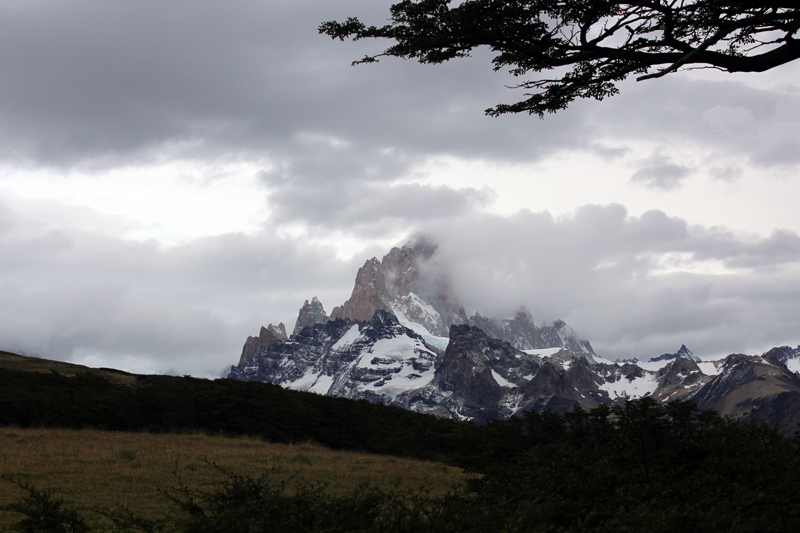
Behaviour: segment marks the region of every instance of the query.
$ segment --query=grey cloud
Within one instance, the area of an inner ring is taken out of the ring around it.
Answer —
[[[420,213],[408,219],[401,228],[426,232],[440,244],[432,272],[449,272],[450,282],[469,311],[479,310],[485,314],[508,314],[525,304],[539,323],[557,318],[565,319],[607,356],[646,357],[674,350],[684,342],[699,354],[761,350],[773,344],[797,343],[800,279],[800,237],[784,230],[767,237],[736,234],[723,229],[688,225],[684,220],[654,210],[634,218],[620,205],[589,205],[566,217],[527,211],[504,217],[448,208],[419,225]],[[337,260],[336,249],[265,233],[254,236],[230,234],[200,239],[167,249],[154,242],[135,242],[72,229],[39,227],[5,209],[12,220],[0,237],[0,296],[5,304],[0,312],[0,348],[95,364],[208,375],[236,362],[243,340],[268,322],[291,324],[302,301],[317,295],[329,309],[347,299],[357,269],[368,257],[385,253],[385,248],[371,246],[348,260]],[[365,203],[347,202],[348,210],[333,214],[350,225],[379,217],[372,209],[386,209],[388,218],[406,216],[389,202],[399,194],[421,211],[435,211],[451,200],[456,207],[473,193],[411,186],[391,194],[377,186]],[[711,260],[739,270],[717,273],[662,272],[662,258],[678,253],[689,268]]]
[[[589,110],[590,121],[594,126],[615,137],[622,139],[645,139],[671,147],[678,140],[729,158],[762,167],[793,165],[797,163],[794,141],[800,134],[798,94],[776,90],[757,89],[736,81],[720,81],[698,80],[679,75],[660,79],[656,83],[625,81],[621,86],[621,94]],[[792,64],[783,69],[798,68]]]
[[[710,170],[710,175],[715,179],[723,181],[732,182],[736,181],[742,176],[743,172],[741,168],[736,166],[728,166],[724,167],[715,167]]]
[[[450,152],[466,157],[538,158],[562,147],[576,147],[589,137],[579,113],[571,110],[548,119],[546,126],[525,116],[491,120],[481,110],[509,96],[503,85],[509,76],[492,73],[487,54],[478,51],[475,58],[435,67],[395,60],[354,68],[350,61],[382,46],[378,42],[340,43],[316,34],[319,22],[355,14],[379,23],[386,18],[385,6],[354,0],[327,2],[277,0],[269,3],[237,2],[196,2],[189,13],[178,3],[134,2],[122,3],[70,2],[69,6],[32,1],[22,8],[15,2],[0,3],[0,64],[5,76],[0,91],[1,158],[43,165],[104,167],[175,156],[203,159],[234,156],[266,157],[295,163],[309,151],[297,136],[305,133],[340,138],[360,145],[364,156],[398,146],[416,156]]]
[[[123,357],[141,357],[140,365],[149,359],[155,366],[153,370],[165,370],[170,367],[190,368],[201,373],[212,367],[221,368],[225,362],[212,360],[211,354],[224,353],[231,331],[225,323],[205,310],[192,310],[179,303],[134,297],[124,286],[114,283],[95,282],[30,291],[8,284],[0,285],[0,291],[4,304],[0,317],[0,336],[3,340],[4,348],[52,358],[74,360],[84,354],[102,354],[110,364]]]
[[[661,156],[657,156],[644,162],[644,165],[631,176],[630,181],[643,184],[648,187],[668,191],[676,189],[680,187],[684,179],[692,172],[691,168],[673,163],[666,158]]]
[[[315,185],[287,187],[273,192],[270,197],[275,206],[271,219],[273,224],[281,225],[285,223],[298,222],[331,230],[362,231],[369,228],[369,233],[374,236],[382,232],[395,232],[398,226],[405,227],[433,219],[443,219],[470,212],[488,203],[492,196],[491,191],[468,188],[456,189],[445,186],[431,186],[416,184],[399,184],[390,186],[367,182],[343,185],[332,183],[319,183]]]
[[[780,232],[768,237],[743,236],[713,228],[687,225],[686,221],[655,211],[631,218],[621,206],[586,206],[571,216],[554,218],[546,213],[520,213],[514,217],[474,216],[426,229],[440,244],[439,272],[450,272],[451,283],[469,311],[478,310],[485,314],[509,315],[525,304],[539,322],[562,318],[570,323],[605,355],[613,357],[648,357],[676,349],[684,342],[699,354],[714,355],[736,351],[756,351],[780,344],[797,343],[799,300],[795,299],[800,280],[799,236],[791,232]],[[709,259],[743,270],[702,273],[690,273]],[[662,272],[662,259],[676,253],[685,259],[678,272]]]
[[[213,375],[236,361],[245,338],[269,322],[291,322],[303,300],[317,295],[330,307],[344,300],[363,254],[349,260],[336,259],[336,249],[282,238],[267,233],[251,236],[232,234],[197,239],[179,247],[164,248],[154,241],[138,242],[72,229],[50,228],[15,215],[12,210],[0,209],[10,214],[12,223],[7,231],[0,233],[0,298],[4,303],[0,315],[0,349],[62,359],[132,369]]]
[[[800,163],[800,143],[794,138],[782,138],[773,140],[770,144],[761,147],[753,154],[752,159],[754,163],[766,167],[783,165],[788,166],[794,166]]]
[[[786,230],[776,230],[768,238],[762,238],[746,236],[737,236],[726,230],[715,229],[707,230],[697,229],[690,247],[694,249],[693,254],[698,260],[715,259],[722,261],[725,265],[736,268],[742,267],[747,268],[765,267],[770,268],[784,264],[800,261],[800,237],[794,232]]]

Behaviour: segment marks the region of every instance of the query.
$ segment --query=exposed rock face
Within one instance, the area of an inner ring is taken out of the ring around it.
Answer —
[[[425,277],[420,274],[422,265],[431,258],[437,247],[423,238],[419,238],[399,248],[395,247],[379,261],[375,258],[370,259],[359,269],[351,296],[343,305],[335,308],[331,313],[331,319],[340,318],[353,321],[369,321],[377,309],[398,315],[400,319],[423,325],[433,336],[446,336],[451,323],[463,323],[465,319],[462,311],[448,294],[446,281],[433,276]]]
[[[504,418],[512,414],[508,409],[503,409],[501,402],[507,392],[505,384],[510,383],[516,384],[535,373],[541,365],[541,361],[536,355],[529,355],[516,349],[509,343],[489,336],[478,327],[467,325],[453,325],[450,331],[450,341],[438,367],[434,384],[444,395],[448,396],[448,404],[461,417],[471,419]]]
[[[275,342],[283,341],[288,339],[286,333],[284,324],[280,323],[277,327],[271,324],[266,328],[262,326],[258,337],[249,336],[244,344],[241,356],[238,364],[240,365],[249,360],[261,349]]]
[[[264,381],[323,394],[362,399],[400,406],[412,410],[481,421],[493,418],[505,418],[520,410],[535,408],[571,409],[575,404],[593,408],[600,401],[610,398],[596,386],[603,380],[590,372],[593,364],[584,353],[575,354],[562,350],[545,364],[539,356],[518,350],[508,342],[493,338],[476,326],[456,325],[451,327],[449,344],[444,352],[426,343],[422,337],[400,324],[395,316],[387,311],[377,309],[370,322],[353,323],[340,319],[307,327],[289,340],[268,345],[244,363],[232,368],[229,378]]]
[[[391,312],[391,308],[386,300],[386,284],[385,275],[381,264],[375,257],[365,263],[357,272],[355,284],[351,297],[341,306],[335,307],[331,313],[331,319],[340,319],[354,321],[369,321],[377,309]]]
[[[398,401],[397,397],[410,389],[424,387],[434,378],[434,361],[439,351],[435,348],[427,345],[419,335],[401,325],[393,315],[379,309],[368,323],[353,323],[340,319],[307,327],[288,341],[272,344],[264,348],[245,364],[233,367],[228,377],[235,379],[264,381],[295,389],[351,398],[407,406],[403,400]]]
[[[321,303],[315,295],[310,304],[307,299],[299,312],[292,335],[298,335],[305,327],[313,326],[317,324],[324,324],[328,322],[329,318],[325,312]]]
[[[711,380],[711,376],[706,376],[694,360],[699,358],[678,357],[660,370],[655,373],[658,384],[658,394],[654,395],[658,400],[669,401],[683,399]]]
[[[289,387],[305,375],[307,369],[322,361],[331,351],[332,346],[350,329],[351,325],[341,320],[337,320],[303,329],[300,334],[291,336],[291,340],[270,344],[261,348],[253,357],[243,364],[233,367],[228,377],[236,379],[261,381],[278,384]]]
[[[734,354],[725,358],[720,367],[720,373],[707,382],[704,386],[688,397],[703,409],[713,409],[724,415],[740,415],[756,409],[754,416],[773,424],[781,421],[785,427],[794,429],[800,420],[800,376],[791,370],[775,356],[785,352],[782,348],[773,349],[761,356]]]
[[[794,372],[800,372],[800,346],[793,348],[786,346],[773,348],[764,354],[765,357],[769,356],[773,357],[785,365]]]

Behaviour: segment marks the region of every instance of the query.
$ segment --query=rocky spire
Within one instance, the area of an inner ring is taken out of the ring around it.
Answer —
[[[297,335],[303,328],[317,324],[324,324],[329,321],[329,317],[325,312],[323,306],[315,295],[310,302],[306,300],[301,308],[293,331],[293,335]]]
[[[649,362],[654,362],[672,360],[676,359],[685,358],[695,362],[699,362],[702,360],[693,354],[685,345],[681,345],[680,349],[676,353],[672,354],[663,354],[657,357],[651,358]]]
[[[394,247],[380,261],[376,258],[370,259],[359,269],[351,296],[343,305],[335,308],[331,313],[331,319],[339,318],[354,321],[369,321],[377,310],[381,310],[394,314],[399,312],[405,315],[409,320],[420,323],[435,335],[446,336],[451,323],[462,323],[465,319],[458,314],[460,307],[449,294],[445,283],[434,275],[422,276],[420,265],[431,258],[438,247],[424,237],[419,236],[412,239],[401,247]]]
[[[240,365],[249,360],[261,349],[275,342],[289,339],[286,334],[284,323],[281,323],[277,326],[270,324],[266,328],[262,326],[258,337],[248,336],[243,348],[239,363]]]
[[[343,319],[353,321],[370,321],[376,310],[392,311],[388,301],[386,285],[385,272],[377,258],[371,258],[357,272],[355,283],[351,296],[342,306],[335,307],[331,313],[331,319]]]

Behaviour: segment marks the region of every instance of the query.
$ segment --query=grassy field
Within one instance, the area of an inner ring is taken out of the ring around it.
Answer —
[[[274,467],[276,479],[288,479],[293,475],[307,481],[329,483],[328,491],[333,494],[347,494],[364,481],[387,488],[397,485],[413,490],[427,483],[435,495],[442,495],[452,487],[462,485],[466,477],[460,469],[436,463],[331,450],[312,444],[289,445],[275,444],[247,438],[228,438],[198,434],[159,434],[106,432],[90,430],[24,429],[1,428],[0,433],[0,473],[9,474],[38,488],[58,488],[57,495],[72,502],[81,509],[108,508],[123,504],[147,517],[155,518],[168,512],[172,506],[159,490],[175,488],[179,480],[195,489],[211,488],[225,477],[221,472],[207,463],[212,462],[233,473],[256,476]],[[0,479],[0,506],[16,501],[25,493],[14,484]],[[19,518],[10,513],[0,513],[0,529]]]

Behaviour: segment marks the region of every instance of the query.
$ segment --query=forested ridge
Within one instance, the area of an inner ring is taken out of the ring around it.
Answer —
[[[311,481],[290,495],[267,474],[244,477],[231,474],[224,485],[199,492],[183,486],[170,493],[177,511],[162,520],[149,521],[121,509],[105,511],[118,530],[172,531],[548,531],[799,531],[800,507],[795,494],[800,478],[800,440],[780,428],[757,422],[745,423],[705,411],[686,401],[662,405],[649,398],[585,411],[529,413],[480,426],[440,419],[376,404],[286,390],[269,384],[162,376],[139,376],[130,384],[117,383],[93,373],[62,374],[0,369],[0,424],[22,426],[94,427],[110,430],[184,431],[199,429],[226,434],[250,434],[281,442],[311,440],[332,447],[437,459],[478,473],[466,489],[435,499],[423,492],[389,491],[367,486],[347,497],[329,495]],[[20,515],[20,531],[89,531],[93,523],[55,495],[37,487],[25,486],[27,496],[6,509]]]
[[[24,427],[94,428],[108,430],[165,432],[202,430],[210,433],[257,436],[275,442],[301,442],[311,440],[332,448],[358,450],[374,453],[409,456],[428,459],[457,452],[456,433],[458,426],[455,422],[361,400],[356,401],[285,389],[277,385],[221,379],[213,380],[168,376],[138,376],[131,385],[116,383],[98,374],[82,372],[70,377],[54,371],[46,373],[0,368],[0,424]]]

